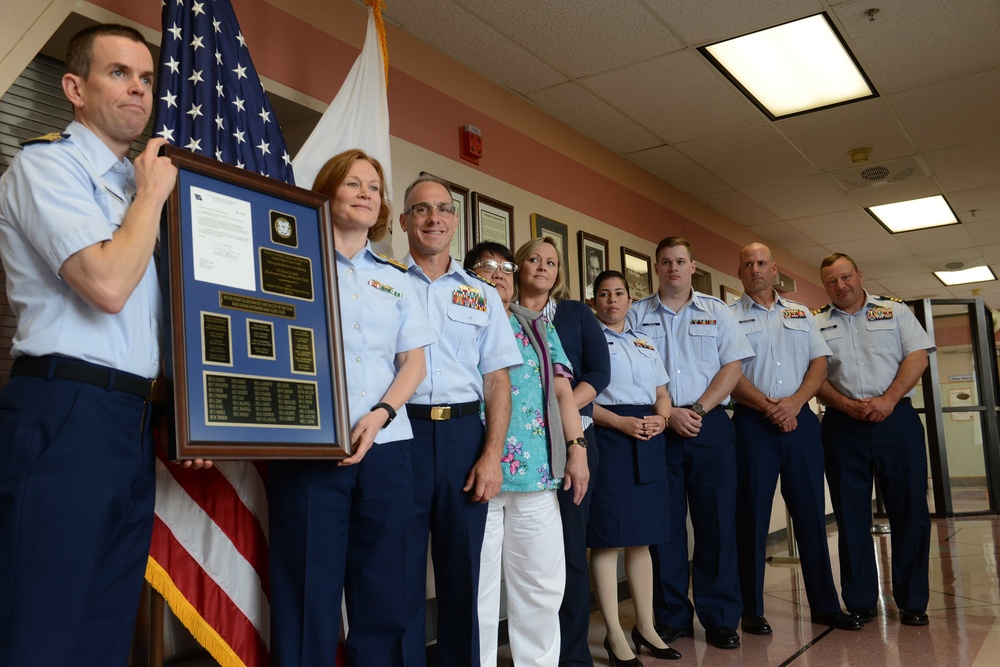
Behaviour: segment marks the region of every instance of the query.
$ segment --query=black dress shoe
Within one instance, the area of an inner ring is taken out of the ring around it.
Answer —
[[[767,635],[772,634],[772,629],[765,617],[761,616],[753,616],[745,615],[741,617],[741,623],[743,631],[750,634],[759,635]]]
[[[676,628],[667,624],[657,624],[654,629],[663,641],[668,644],[673,643],[678,637],[693,637],[693,627],[681,628]]]
[[[638,658],[633,656],[631,659],[619,659],[613,652],[607,637],[606,636],[603,645],[608,654],[609,664],[613,667],[642,667],[642,663]]]
[[[927,614],[923,610],[904,609],[900,609],[900,620],[903,625],[914,626],[923,626],[928,625],[929,621]]]
[[[836,629],[852,631],[862,630],[863,626],[862,621],[852,614],[849,614],[838,611],[833,613],[814,612],[811,616],[812,623],[829,626]]]
[[[873,608],[859,607],[849,609],[849,613],[853,616],[860,622],[864,624],[870,623],[877,614],[877,610]]]
[[[731,628],[724,626],[716,626],[706,631],[706,638],[709,644],[721,649],[731,649],[740,647],[740,639],[737,633]]]
[[[681,654],[673,648],[667,647],[663,648],[654,646],[642,636],[635,625],[630,633],[635,647],[635,653],[637,657],[641,655],[641,647],[645,647],[654,658],[672,660],[681,659]]]

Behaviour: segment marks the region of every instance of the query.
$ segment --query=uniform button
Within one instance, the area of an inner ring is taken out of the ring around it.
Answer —
[[[355,323],[353,326],[354,329],[356,330],[360,329],[360,325],[359,323]]]
[[[352,299],[355,299],[355,301],[358,297],[358,295],[356,294],[352,294]]]
[[[348,269],[347,273],[349,274],[353,274],[354,272],[353,268],[349,269]]]
[[[366,392],[364,391],[362,391],[359,393],[360,397],[364,397],[366,396]]]
[[[359,363],[363,360],[362,359],[360,356],[356,356],[355,361]]]
[[[781,364],[781,362],[779,361],[775,363],[777,364],[775,365],[780,366]]]
[[[435,369],[435,374],[438,375],[442,372],[441,371],[440,369]]]

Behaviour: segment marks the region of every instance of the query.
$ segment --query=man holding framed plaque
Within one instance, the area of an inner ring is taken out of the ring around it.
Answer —
[[[160,366],[160,293],[153,256],[163,205],[174,186],[177,171],[168,158],[157,156],[166,140],[152,139],[133,165],[125,157],[132,141],[139,137],[151,114],[154,64],[140,32],[120,25],[96,25],[77,33],[70,42],[62,85],[76,117],[64,132],[29,141],[0,182],[0,254],[6,269],[10,301],[17,318],[11,379],[0,398],[0,665],[126,664],[153,526],[154,488],[154,449],[150,431],[150,401]]]
[[[478,575],[489,500],[501,487],[500,459],[510,417],[510,381],[507,369],[523,362],[501,300],[495,289],[472,272],[466,272],[448,252],[457,221],[448,184],[426,173],[407,188],[400,223],[408,238],[410,252],[403,262],[407,264],[419,297],[437,334],[437,343],[426,347],[427,375],[407,406],[415,438],[412,452],[414,503],[408,546],[406,596],[410,617],[405,648],[414,665],[424,665],[427,550],[429,533],[433,533],[432,545],[438,610],[437,643],[441,665],[468,665],[479,662]],[[485,401],[485,427],[480,417],[480,404]]]

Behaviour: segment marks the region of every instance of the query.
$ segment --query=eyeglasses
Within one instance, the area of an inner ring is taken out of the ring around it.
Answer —
[[[481,268],[488,272],[493,272],[500,268],[505,273],[512,274],[517,270],[517,266],[512,262],[498,262],[492,259],[481,261],[472,266],[473,269],[479,269]]]
[[[419,202],[409,207],[402,212],[405,214],[412,212],[419,217],[426,217],[430,214],[432,210],[436,210],[439,215],[444,216],[450,216],[454,215],[456,210],[454,206],[450,204],[441,204],[433,206],[425,202]]]

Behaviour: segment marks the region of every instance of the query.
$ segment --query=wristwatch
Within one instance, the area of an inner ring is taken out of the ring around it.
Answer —
[[[706,416],[706,411],[700,402],[697,402],[692,405],[690,409],[698,415],[702,417]]]
[[[580,445],[583,449],[587,449],[588,445],[586,438],[581,436],[573,439],[567,442],[566,445],[567,449],[573,445]]]
[[[388,417],[382,427],[383,429],[390,424],[395,418],[397,413],[392,406],[384,402],[382,402],[375,405],[370,411],[374,411],[381,408],[387,411]]]

